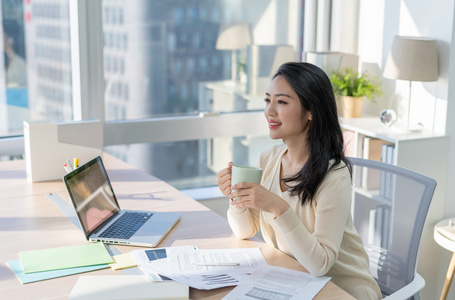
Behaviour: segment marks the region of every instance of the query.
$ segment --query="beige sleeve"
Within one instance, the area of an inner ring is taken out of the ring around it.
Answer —
[[[240,209],[230,206],[227,213],[227,218],[230,226],[235,236],[239,239],[245,239],[253,237],[260,229],[259,215],[259,211],[250,208],[246,209],[244,208]]]
[[[349,213],[351,197],[351,182],[349,173],[346,167],[330,171],[318,190],[315,197],[316,205],[311,206],[315,209],[314,232],[310,233],[300,219],[305,216],[299,216],[290,208],[285,214],[274,220],[285,238],[291,251],[296,259],[314,276],[323,276],[328,272],[336,261],[343,237]]]

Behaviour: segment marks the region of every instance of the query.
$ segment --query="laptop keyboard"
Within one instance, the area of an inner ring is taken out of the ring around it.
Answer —
[[[99,237],[104,238],[129,239],[149,218],[154,214],[152,213],[128,212],[126,212],[104,231],[100,235]]]

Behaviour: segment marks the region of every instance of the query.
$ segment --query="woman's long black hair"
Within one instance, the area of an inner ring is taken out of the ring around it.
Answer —
[[[298,95],[303,111],[309,111],[312,115],[307,138],[307,145],[309,149],[309,158],[301,170],[296,174],[283,180],[289,187],[289,191],[293,197],[298,195],[301,201],[302,205],[308,202],[311,203],[319,186],[328,172],[329,160],[334,159],[334,163],[331,168],[337,167],[342,160],[345,163],[352,177],[352,167],[350,163],[346,158],[344,154],[343,141],[343,134],[339,123],[335,98],[331,83],[325,72],[315,65],[303,62],[290,62],[282,65],[273,77],[282,76],[291,86]]]

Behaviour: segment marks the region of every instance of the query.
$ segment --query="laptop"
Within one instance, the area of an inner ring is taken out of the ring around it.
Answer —
[[[160,212],[129,210],[121,210],[101,158],[102,157],[98,156],[64,176],[63,179],[76,212],[81,227],[87,239],[92,242],[101,242],[109,244],[119,244],[135,246],[154,247],[159,243],[178,221],[180,217],[179,213],[167,212]]]

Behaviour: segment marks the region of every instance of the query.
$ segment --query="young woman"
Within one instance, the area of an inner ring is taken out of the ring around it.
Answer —
[[[306,63],[287,63],[282,65],[274,76],[266,95],[264,112],[269,126],[269,134],[272,139],[282,139],[285,143],[273,147],[261,154],[258,164],[263,170],[262,185],[244,182],[231,186],[231,163],[217,174],[220,190],[231,199],[231,205],[228,211],[228,221],[236,237],[241,239],[252,238],[260,229],[266,242],[296,259],[314,276],[331,276],[333,282],[358,299],[381,299],[381,292],[369,269],[368,257],[358,234],[353,225],[350,212],[351,196],[351,167],[343,152],[343,138],[337,115],[335,99],[330,81],[324,72],[316,66]]]

